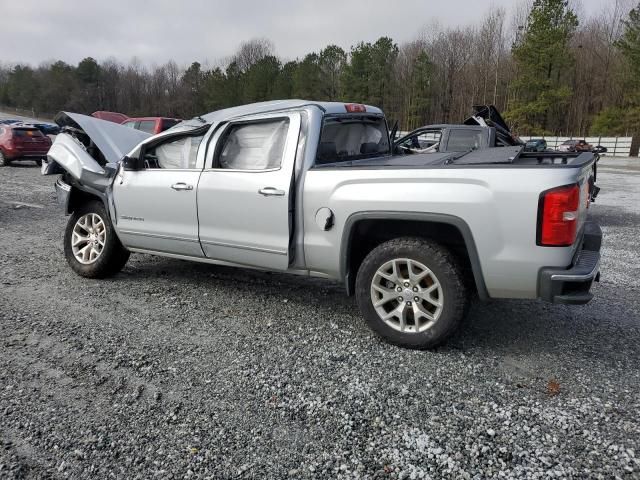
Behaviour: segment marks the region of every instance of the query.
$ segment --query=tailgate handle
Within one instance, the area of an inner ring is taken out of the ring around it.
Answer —
[[[286,195],[284,190],[280,190],[273,187],[265,187],[258,190],[259,195],[260,194],[266,196],[282,196]]]
[[[180,182],[175,184],[174,184],[170,187],[173,189],[177,191],[188,190],[193,190],[193,186],[182,182]]]

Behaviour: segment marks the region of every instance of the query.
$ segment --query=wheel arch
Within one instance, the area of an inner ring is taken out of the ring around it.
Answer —
[[[471,272],[475,288],[480,299],[485,301],[489,298],[475,242],[470,227],[462,218],[447,214],[416,212],[377,211],[366,211],[352,214],[347,218],[343,231],[340,253],[340,275],[345,284],[348,295],[354,295],[357,270],[361,262],[372,249],[385,241],[402,236],[414,236],[433,239],[446,247],[458,247],[454,253],[466,263]],[[369,234],[373,229],[373,239]]]
[[[68,215],[72,214],[78,207],[87,203],[90,201],[98,201],[102,202],[107,212],[110,212],[109,205],[105,194],[90,187],[84,186],[72,185],[68,193],[65,206],[64,205],[65,214]]]

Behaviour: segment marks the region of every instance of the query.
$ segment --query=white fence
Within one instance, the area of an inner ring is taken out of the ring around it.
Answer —
[[[584,139],[588,143],[594,146],[600,145],[607,148],[607,151],[605,155],[618,156],[629,156],[632,142],[632,137],[556,137],[534,136],[521,136],[520,138],[525,142],[533,138],[542,138],[546,140],[548,148],[555,149],[565,141],[573,139]]]

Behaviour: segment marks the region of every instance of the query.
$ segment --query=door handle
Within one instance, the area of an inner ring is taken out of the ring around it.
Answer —
[[[273,187],[265,187],[258,190],[259,195],[260,194],[266,196],[282,196],[286,195],[284,190],[280,190]]]
[[[173,184],[171,187],[173,189],[177,191],[186,190],[193,190],[193,186],[182,182],[178,182],[180,183]]]

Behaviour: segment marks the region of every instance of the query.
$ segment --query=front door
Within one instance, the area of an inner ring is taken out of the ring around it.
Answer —
[[[215,138],[215,147],[208,152],[205,167],[198,186],[198,214],[200,225],[200,241],[205,254],[208,258],[274,270],[287,270],[289,263],[289,247],[292,212],[292,178],[301,120],[300,113],[285,114],[271,114],[229,123]]]
[[[196,193],[202,166],[197,164],[197,151],[204,135],[200,133],[181,136],[172,136],[141,151],[143,159],[143,168],[135,171],[121,170],[114,183],[114,199],[117,221],[116,227],[120,238],[126,247],[183,255],[202,257],[203,253],[199,243]]]

